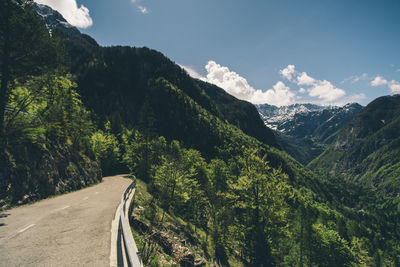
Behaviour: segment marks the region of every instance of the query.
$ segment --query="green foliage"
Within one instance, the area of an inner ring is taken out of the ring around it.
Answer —
[[[123,161],[128,167],[131,172],[136,174],[139,177],[146,181],[149,181],[151,174],[154,170],[152,170],[152,166],[159,165],[162,160],[162,156],[165,152],[166,148],[166,141],[164,137],[160,137],[151,139],[147,136],[147,137],[136,130],[127,130],[123,133],[122,138],[125,151],[123,157]]]
[[[373,258],[368,254],[368,250],[366,247],[366,240],[360,239],[354,236],[351,242],[351,251],[355,258],[355,262],[354,266],[360,266],[365,267],[374,265]]]
[[[285,234],[287,206],[284,199],[288,192],[288,186],[285,182],[287,176],[281,173],[281,171],[270,168],[268,163],[264,158],[257,157],[256,150],[244,150],[243,157],[240,157],[237,162],[239,171],[237,179],[229,181],[227,197],[230,201],[236,214],[240,214],[237,218],[233,226],[240,235],[237,236],[239,242],[243,244],[242,250],[246,258],[248,257],[251,265],[262,266],[273,266],[274,262],[272,258],[271,248],[273,244],[277,244],[280,236]],[[278,231],[277,226],[283,227]]]
[[[79,96],[75,90],[76,84],[71,81],[72,76],[68,75],[64,76],[50,74],[47,75],[31,77],[25,83],[21,84],[11,91],[10,98],[8,105],[9,108],[5,118],[7,135],[13,135],[13,140],[17,140],[17,138],[27,138],[34,140],[49,138],[49,139],[71,145],[76,149],[82,151],[87,151],[89,147],[89,141],[93,128],[89,113],[85,108],[82,103]]]
[[[105,173],[110,173],[116,165],[118,165],[120,158],[120,153],[119,144],[117,138],[109,132],[104,132],[100,130],[94,133],[91,137],[90,142],[91,148],[94,154],[96,159],[100,164],[102,168]]]
[[[346,179],[359,182],[369,188],[376,188],[389,196],[397,196],[400,191],[399,168],[398,159],[400,155],[400,95],[381,97],[373,101],[366,107],[345,127],[340,131],[334,142],[322,155],[308,165],[314,169],[320,169],[330,173],[334,176],[344,174]]]
[[[307,164],[321,154],[326,148],[326,144],[321,143],[308,137],[295,137],[291,136],[278,132],[275,133],[277,141],[284,151],[285,151],[301,163],[305,165]]]
[[[182,149],[178,141],[172,141],[168,148],[168,152],[162,159],[160,166],[157,166],[154,174],[153,181],[155,188],[158,192],[157,196],[162,208],[166,211],[170,211],[171,204],[175,211],[180,210],[184,210],[188,211],[185,217],[199,224],[200,208],[204,202],[204,196],[200,189],[199,175],[204,164],[204,160],[198,151],[192,150]]]
[[[200,80],[196,80],[197,84],[202,88],[215,104],[217,109],[221,115],[219,117],[242,130],[246,134],[255,138],[263,143],[271,146],[278,147],[278,145],[273,134],[272,130],[265,126],[262,120],[261,120],[258,112],[254,105],[246,101],[240,100],[234,97],[215,85],[204,82]]]
[[[313,262],[317,264],[317,266],[352,266],[355,260],[347,241],[342,238],[337,232],[328,228],[322,224],[315,224],[311,226],[313,231],[312,240],[312,256]]]
[[[62,72],[63,66],[57,63],[56,71],[49,71],[54,64],[42,52],[38,45],[50,50],[49,55],[66,61],[63,48],[56,39],[51,39],[43,25],[29,10],[13,5],[9,18],[1,17],[1,21],[18,25],[11,33],[1,24],[0,46],[2,88],[0,100],[7,104],[5,116],[6,150],[0,156],[6,170],[14,170],[13,174],[25,174],[23,178],[12,180],[8,174],[6,183],[1,184],[0,196],[4,198],[9,192],[21,198],[29,188],[42,197],[51,194],[62,181],[42,181],[39,174],[28,176],[31,166],[23,162],[29,151],[45,151],[48,155],[67,153],[68,162],[57,162],[62,177],[76,177],[83,166],[90,166],[92,162],[77,152],[92,155],[101,165],[105,174],[125,171],[127,166],[132,173],[148,182],[153,198],[147,202],[145,216],[154,218],[160,207],[177,221],[181,218],[186,222],[181,231],[199,232],[204,234],[203,247],[207,249],[205,253],[225,266],[234,263],[256,266],[286,265],[291,266],[370,266],[376,263],[398,265],[400,208],[399,200],[365,192],[363,188],[326,175],[314,173],[277,148],[275,141],[250,104],[232,98],[217,87],[191,79],[185,71],[158,52],[145,48],[115,47],[101,48],[90,37],[78,34],[65,36],[61,29],[55,30],[53,36],[62,37],[69,56],[69,69],[75,76]],[[344,171],[355,158],[359,164],[352,172],[359,174],[366,170],[364,178],[389,193],[396,193],[392,186],[398,184],[398,111],[389,109],[377,113],[359,113],[371,124],[353,123],[339,135],[335,146],[320,156],[318,167],[339,166],[336,171]],[[19,55],[29,52],[23,61],[5,64],[3,59],[11,60],[6,48],[7,41],[14,40],[19,50],[14,52]],[[10,1],[1,1],[1,15],[8,11]],[[79,188],[79,182],[75,181],[67,190]],[[43,161],[49,165],[53,160],[50,156]],[[21,36],[14,35],[19,28]],[[18,153],[11,153],[16,146]],[[375,139],[383,142],[376,145]]]
[[[4,130],[4,117],[11,90],[15,89],[15,81],[19,80],[23,81],[31,75],[39,75],[47,72],[53,68],[59,67],[61,57],[58,56],[63,53],[62,49],[57,38],[50,38],[48,31],[43,23],[34,12],[29,4],[30,1],[20,0],[21,1],[4,0],[0,2],[0,63],[1,83],[0,92],[0,137],[2,142],[7,136]]]

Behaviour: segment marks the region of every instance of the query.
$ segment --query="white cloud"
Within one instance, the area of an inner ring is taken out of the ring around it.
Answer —
[[[308,76],[306,72],[302,72],[302,74],[297,77],[297,84],[300,85],[312,85],[316,82],[315,79],[309,76]]]
[[[205,67],[207,71],[207,75],[205,81],[216,85],[224,89],[228,93],[238,98],[239,99],[248,101],[254,104],[259,104],[266,103],[279,106],[286,105],[294,103],[295,95],[283,82],[279,81],[270,89],[265,92],[261,90],[257,90],[248,84],[247,80],[239,75],[235,72],[229,70],[229,68],[222,66],[214,61],[209,61]]]
[[[138,7],[139,11],[143,14],[148,14],[149,12],[147,8],[143,6],[139,5]]]
[[[365,98],[364,94],[351,95],[346,97],[346,91],[337,87],[327,80],[318,80],[312,77],[308,76],[306,72],[297,72],[294,65],[290,65],[284,69],[280,71],[280,74],[301,88],[297,91],[293,91],[283,82],[279,81],[271,88],[266,91],[253,88],[246,79],[235,72],[230,70],[228,67],[222,66],[214,61],[209,61],[205,67],[207,74],[205,78],[191,67],[179,65],[184,69],[193,77],[216,85],[222,88],[228,93],[239,99],[248,101],[254,104],[261,104],[266,103],[278,106],[289,105],[304,98],[296,94],[303,94],[308,93],[308,96],[317,100],[310,99],[309,102],[320,104],[345,104],[349,102],[356,102]],[[393,85],[398,87],[398,84]]]
[[[273,88],[268,90],[264,92],[260,90],[256,90],[253,94],[250,100],[250,102],[254,103],[255,104],[261,104],[266,103],[277,106],[281,106],[293,104],[295,101],[295,95],[290,89],[290,88],[280,81],[278,81],[273,87]]]
[[[400,82],[395,80],[393,80],[389,81],[384,78],[381,76],[377,76],[371,81],[370,85],[375,87],[380,86],[387,85],[393,94],[394,93],[400,93]]]
[[[353,78],[352,83],[355,83],[361,80],[367,80],[369,78],[367,73],[363,73],[362,75],[354,77],[354,80]]]
[[[281,75],[290,81],[297,84],[299,86],[306,86],[310,87],[306,89],[302,88],[298,91],[303,94],[306,90],[309,94],[309,96],[318,98],[320,104],[333,104],[346,95],[346,91],[342,89],[338,88],[328,81],[324,80],[318,80],[314,78],[309,76],[306,72],[300,72],[296,71],[294,65],[288,65],[286,68],[280,71]]]
[[[313,85],[312,87],[307,90],[309,92],[309,96],[318,98],[324,102],[328,103],[332,103],[345,96],[346,92],[342,89],[336,87],[328,81],[324,80],[322,81],[316,81]]]
[[[91,16],[90,18],[89,10],[84,5],[78,6],[76,0],[35,0],[36,3],[47,5],[56,10],[67,20],[67,22],[74,26],[81,28],[86,28],[90,27],[93,23]]]
[[[389,88],[390,88],[392,93],[400,93],[400,82],[393,80],[390,82],[389,83]]]
[[[384,77],[378,76],[372,81],[371,81],[370,85],[375,87],[378,86],[384,85],[388,84],[388,81],[383,78]]]
[[[340,83],[342,84],[346,82],[351,81],[352,85],[353,84],[357,82],[362,80],[366,80],[370,79],[369,75],[366,73],[362,73],[362,74],[358,76],[353,76],[355,75],[346,78],[342,81]]]
[[[254,93],[255,89],[249,85],[246,79],[240,76],[236,73],[231,71],[226,67],[222,66],[218,64],[214,61],[209,61],[205,67],[208,73],[206,77],[208,82],[212,83],[222,88],[229,93],[234,96],[240,99],[249,101],[251,97]]]
[[[280,70],[280,74],[284,77],[290,81],[292,80],[292,75],[296,74],[295,67],[294,65],[288,65],[287,67],[282,70]]]
[[[139,0],[130,0],[131,3],[137,6],[138,11],[142,13],[143,14],[148,14],[149,12],[149,10],[145,6],[138,4],[143,1]]]
[[[396,72],[400,72],[400,69],[397,69]]]
[[[191,77],[205,81],[207,79],[201,75],[192,67],[178,64],[178,65],[186,71]]]

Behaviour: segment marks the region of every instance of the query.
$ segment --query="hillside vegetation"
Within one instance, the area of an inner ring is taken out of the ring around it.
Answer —
[[[399,163],[400,155],[400,95],[389,96],[381,97],[373,101],[366,107],[345,127],[339,132],[335,140],[329,148],[319,157],[310,164],[310,167],[314,169],[320,169],[327,172],[332,176],[341,176],[391,196],[398,196],[400,192],[400,167]]]
[[[264,126],[255,109],[249,104],[229,96],[220,88],[193,79],[182,69],[159,52],[145,48],[121,47],[101,47],[91,38],[64,24],[53,25],[50,35],[41,19],[33,15],[32,4],[18,5],[13,1],[2,1],[1,12],[12,10],[15,19],[7,21],[27,30],[12,37],[15,42],[21,39],[20,53],[27,53],[29,61],[19,66],[43,66],[35,73],[28,67],[7,76],[4,58],[10,57],[6,45],[8,39],[1,35],[2,78],[4,126],[1,130],[1,160],[3,170],[1,196],[15,205],[26,195],[34,195],[40,198],[96,182],[97,178],[85,179],[99,175],[98,168],[105,174],[129,171],[143,181],[137,191],[145,196],[144,202],[139,202],[131,220],[138,234],[150,243],[141,246],[147,265],[160,265],[160,251],[164,251],[163,262],[190,266],[204,262],[227,266],[398,266],[400,252],[397,219],[400,213],[396,199],[382,199],[361,190],[352,184],[342,184],[330,179],[324,174],[317,175],[284,152],[280,150],[270,130]],[[163,231],[174,231],[181,245],[186,238],[200,243],[181,250],[183,256],[172,255],[165,247],[158,249],[160,238],[150,238],[148,234],[163,235]],[[41,168],[47,165],[39,163],[44,157],[59,175],[55,180],[41,178]],[[23,46],[34,38],[48,45],[43,48],[54,50],[54,54],[46,54],[41,48]],[[28,16],[34,27],[28,21],[16,19]],[[38,56],[45,58],[50,55],[49,61],[39,61]]]
[[[50,38],[48,30],[29,5],[6,0],[0,2],[0,74],[1,79],[0,98],[0,209],[37,200],[56,194],[78,189],[91,184],[101,181],[101,171],[98,164],[91,155],[89,140],[94,128],[89,113],[81,101],[79,96],[75,90],[77,85],[72,80],[72,76],[65,71],[64,63],[66,58],[60,39],[56,38]]]

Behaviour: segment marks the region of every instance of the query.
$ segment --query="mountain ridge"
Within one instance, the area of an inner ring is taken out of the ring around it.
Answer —
[[[306,164],[315,158],[324,151],[325,147],[332,142],[337,132],[353,118],[363,107],[356,103],[350,103],[343,106],[323,106],[312,104],[295,104],[287,106],[278,107],[266,104],[256,105],[257,109],[265,124],[273,128],[279,145],[287,152],[302,163]]]
[[[46,22],[45,24],[47,29],[51,32],[54,29],[60,26],[61,26],[65,29],[69,29],[68,30],[72,34],[80,34],[80,31],[74,26],[73,26],[67,22],[65,18],[57,11],[46,5],[41,4],[34,2],[33,1],[32,6],[34,10],[38,15],[40,17]]]
[[[326,266],[373,266],[373,262],[390,265],[397,264],[399,247],[393,246],[398,240],[396,199],[380,199],[368,190],[363,191],[344,180],[340,183],[323,174],[311,171],[283,151],[270,145],[276,140],[268,136],[269,130],[264,125],[254,107],[243,101],[238,101],[219,88],[209,84],[200,84],[164,55],[152,49],[121,46],[101,47],[91,37],[71,32],[58,20],[59,26],[53,28],[50,35],[44,25],[26,4],[26,8],[16,8],[15,17],[22,17],[25,10],[38,27],[31,27],[21,19],[18,26],[27,26],[27,34],[16,39],[29,44],[32,35],[37,35],[41,44],[51,39],[56,55],[63,60],[54,68],[44,70],[26,81],[21,78],[21,86],[12,88],[9,106],[17,106],[26,95],[37,93],[28,106],[21,109],[24,113],[17,114],[18,121],[10,127],[17,134],[9,135],[9,140],[15,143],[22,139],[27,140],[20,150],[33,152],[31,144],[42,150],[47,147],[50,153],[63,153],[58,149],[48,146],[52,140],[90,157],[103,171],[116,172],[124,168],[149,183],[146,187],[151,194],[139,209],[143,212],[142,222],[150,231],[153,225],[165,225],[165,214],[170,214],[183,223],[171,224],[179,236],[185,232],[200,232],[199,247],[204,253],[204,259],[211,264],[218,262],[225,266],[297,266],[301,265]],[[8,142],[6,153],[10,167],[18,172],[18,177],[11,177],[17,190],[31,190],[43,176],[36,173],[23,178],[19,173],[39,168],[35,160],[32,166],[17,157],[21,154]],[[163,242],[159,247],[150,240],[160,236],[146,231],[140,247],[145,264],[161,265],[159,260],[146,253],[145,248],[156,248],[168,253],[174,247]],[[79,175],[78,171],[87,167],[73,163],[54,166],[59,170]],[[194,255],[186,253],[176,258],[194,266]],[[38,50],[40,56],[28,58],[34,64],[45,58],[47,49]],[[244,132],[262,137],[252,137]],[[264,134],[266,141],[260,142]]]
[[[391,96],[383,96],[376,99],[369,104],[347,125],[339,131],[334,141],[325,152],[308,165],[313,169],[321,169],[326,171],[333,176],[340,175],[350,180],[356,181],[367,186],[394,196],[400,194],[400,183],[399,179],[400,167],[398,160],[400,157],[400,95],[395,95]]]

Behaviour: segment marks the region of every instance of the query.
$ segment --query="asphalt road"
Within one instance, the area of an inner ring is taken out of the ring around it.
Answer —
[[[130,180],[126,179],[121,176],[103,178],[102,183],[77,191],[6,211],[0,213],[0,266],[110,266],[111,226],[123,192],[130,185]]]

